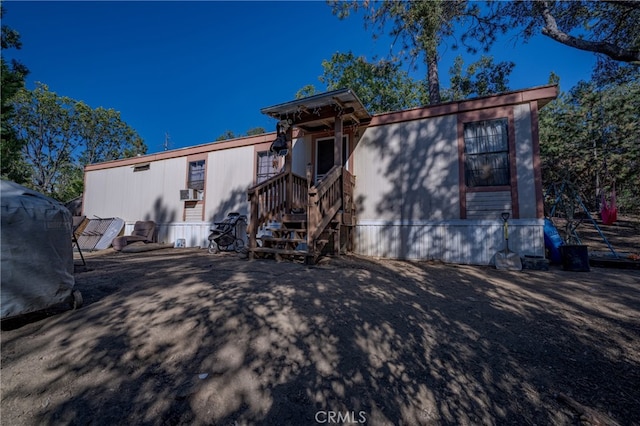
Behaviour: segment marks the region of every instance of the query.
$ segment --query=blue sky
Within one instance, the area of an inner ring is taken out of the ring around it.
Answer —
[[[149,153],[162,151],[166,132],[170,135],[170,149],[211,142],[228,129],[239,135],[258,125],[272,131],[276,122],[260,113],[261,108],[292,100],[299,89],[309,83],[323,90],[318,78],[322,73],[321,62],[336,52],[351,52],[369,58],[387,56],[392,41],[385,37],[373,41],[371,31],[365,29],[360,15],[342,21],[336,18],[324,1],[192,2],[55,2],[3,1],[5,12],[3,22],[21,34],[23,49],[4,52],[5,57],[18,59],[31,70],[26,85],[32,90],[37,80],[46,84],[57,94],[83,101],[92,107],[112,108],[121,112],[122,119],[137,131],[147,144]],[[569,90],[579,79],[588,79],[595,60],[594,55],[566,47],[543,36],[536,36],[528,44],[516,43],[509,37],[500,38],[490,53],[496,61],[511,60],[517,64],[508,81],[512,90],[546,84],[551,70],[561,77],[561,90]],[[467,65],[479,58],[442,47],[440,73],[442,87],[448,87],[448,71],[456,55],[462,54]],[[420,79],[424,74],[424,66],[411,73]]]

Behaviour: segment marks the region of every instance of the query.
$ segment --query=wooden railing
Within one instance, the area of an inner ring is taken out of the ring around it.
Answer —
[[[343,168],[340,166],[334,166],[325,176],[319,184],[310,188],[308,192],[309,198],[307,211],[308,217],[308,225],[307,242],[309,249],[312,249],[315,241],[326,228],[342,206],[342,179]]]
[[[355,224],[356,209],[354,197],[355,180],[355,176],[345,169],[343,169],[342,183],[343,185],[343,191],[342,195],[343,199],[342,210],[343,208],[342,223],[345,225],[351,226]]]
[[[256,239],[258,231],[270,221],[279,221],[283,214],[291,212],[291,208],[306,206],[308,194],[307,179],[291,173],[281,173],[267,180],[248,189],[248,200],[250,204],[250,217],[248,229],[249,237],[249,248],[256,248]],[[290,195],[287,194],[290,187]]]
[[[250,204],[250,217],[248,229],[249,237],[249,249],[257,248],[257,234],[269,221],[280,221],[284,214],[291,213],[291,208],[306,208],[307,216],[307,245],[310,255],[314,254],[316,241],[327,228],[338,212],[342,210],[342,225],[353,225],[353,218],[355,214],[355,206],[353,200],[353,192],[355,177],[341,166],[334,166],[316,186],[312,186],[310,180],[294,174],[282,173],[248,189],[248,197]]]

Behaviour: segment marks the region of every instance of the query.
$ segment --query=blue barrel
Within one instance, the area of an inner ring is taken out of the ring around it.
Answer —
[[[549,219],[545,218],[544,225],[544,234],[545,248],[549,250],[549,258],[551,263],[558,264],[562,263],[562,256],[560,251],[560,247],[565,244],[563,240],[554,224]]]

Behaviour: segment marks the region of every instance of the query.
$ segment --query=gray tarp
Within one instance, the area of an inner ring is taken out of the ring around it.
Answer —
[[[2,180],[0,189],[1,207],[1,272],[0,303],[2,319],[47,308],[53,305],[70,299],[74,284],[74,275],[72,239],[72,218],[70,212],[60,203],[48,197],[9,181]]]

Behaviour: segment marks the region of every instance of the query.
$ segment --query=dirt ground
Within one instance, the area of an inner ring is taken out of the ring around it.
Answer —
[[[95,425],[130,424],[300,425],[327,424],[413,425],[540,424],[640,424],[640,270],[592,268],[590,272],[569,272],[553,266],[550,271],[499,271],[489,267],[457,266],[428,262],[403,262],[347,256],[330,258],[315,267],[269,260],[246,261],[231,253],[212,255],[200,249],[166,249],[147,253],[125,254],[109,250],[87,254],[87,268],[76,266],[76,286],[84,295],[85,306],[73,312],[62,307],[2,322],[0,381],[1,388],[0,423],[8,425],[90,424]],[[615,238],[628,237],[627,251],[637,249],[637,228],[622,226],[605,230]]]

